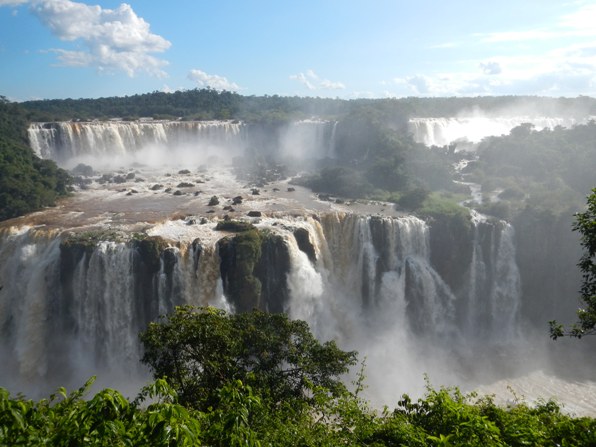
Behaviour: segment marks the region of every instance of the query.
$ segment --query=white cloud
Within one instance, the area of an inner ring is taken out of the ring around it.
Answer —
[[[30,0],[0,0],[0,7],[5,6],[16,6],[27,3]]]
[[[560,25],[574,30],[579,33],[589,33],[589,35],[595,35],[596,31],[594,24],[596,21],[596,4],[589,4],[582,7],[577,11],[562,17],[560,21]]]
[[[31,10],[60,40],[82,42],[84,49],[76,51],[61,49],[53,49],[62,65],[70,66],[92,66],[101,71],[110,72],[123,71],[131,77],[141,70],[161,78],[166,75],[162,68],[167,65],[166,61],[155,57],[150,54],[166,51],[170,46],[170,42],[158,35],[151,33],[149,24],[135,14],[131,6],[124,3],[115,9],[104,9],[100,6],[93,6],[68,0],[31,0]]]
[[[306,86],[310,90],[317,90],[322,89],[329,90],[333,90],[346,89],[345,85],[341,82],[333,81],[326,79],[321,79],[311,68],[304,73],[300,73],[293,75],[289,76],[290,79],[295,80],[301,83]]]
[[[406,78],[406,82],[415,89],[416,93],[424,95],[428,94],[432,88],[432,83],[431,79],[426,76],[418,75]]]
[[[327,89],[334,90],[345,89],[345,85],[343,83],[339,82],[335,82],[328,80],[322,80],[320,84],[322,88]]]
[[[458,72],[437,73],[432,75],[420,75],[401,77],[393,79],[393,84],[398,90],[401,96],[415,95],[428,96],[461,96],[522,94],[556,96],[576,96],[578,91],[588,95],[596,93],[596,44],[588,44],[555,49],[538,55],[523,54],[516,56],[500,57],[487,61],[467,61],[471,69]]]
[[[502,69],[499,63],[494,61],[490,61],[486,62],[480,62],[479,67],[484,74],[489,75],[496,75],[501,73]]]
[[[241,88],[235,83],[230,81],[226,78],[218,75],[211,75],[204,72],[198,69],[192,69],[189,73],[187,78],[197,83],[198,86],[206,87],[210,87],[217,90],[237,91]]]
[[[551,27],[508,30],[501,32],[470,35],[467,41],[456,42],[463,49],[460,54],[465,54],[466,47],[477,53],[482,50],[485,56],[480,59],[452,61],[449,68],[443,72],[425,73],[407,73],[391,81],[400,95],[447,96],[461,95],[465,96],[515,94],[562,96],[575,96],[580,93],[590,95],[596,94],[596,25],[596,4],[592,1],[579,4],[574,11],[555,19]],[[432,48],[449,48],[448,43],[442,43]]]
[[[479,38],[484,42],[490,43],[532,41],[537,41],[547,39],[556,39],[568,37],[596,37],[596,10],[596,4],[588,4],[582,6],[572,13],[562,16],[554,26],[547,29],[542,28],[526,30],[508,31],[485,34],[475,34],[474,37]]]
[[[299,73],[295,75],[291,75],[289,78],[293,80],[296,80],[304,85],[310,90],[316,90],[316,86],[308,79],[308,75],[306,75],[303,73]]]

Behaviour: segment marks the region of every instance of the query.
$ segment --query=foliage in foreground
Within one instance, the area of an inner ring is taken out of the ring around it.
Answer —
[[[12,397],[0,387],[0,446],[46,445],[51,446],[215,446],[219,447],[312,446],[519,446],[596,446],[596,418],[576,418],[563,414],[556,403],[549,401],[530,406],[522,402],[504,408],[497,406],[490,397],[478,398],[475,394],[465,395],[455,389],[435,389],[428,384],[426,396],[416,401],[404,394],[394,410],[373,411],[360,397],[362,374],[354,385],[357,391],[351,392],[336,379],[336,373],[323,369],[324,353],[332,353],[351,363],[355,355],[335,348],[329,351],[322,345],[312,344],[308,328],[283,316],[254,312],[236,320],[215,309],[196,309],[181,308],[171,317],[156,324],[143,337],[164,336],[162,347],[171,349],[173,367],[184,367],[174,374],[196,374],[210,368],[213,375],[210,382],[195,384],[197,396],[180,396],[176,389],[188,393],[179,382],[180,378],[160,378],[143,388],[138,397],[131,401],[115,390],[105,389],[91,397],[87,396],[93,380],[88,381],[81,389],[69,394],[62,388],[48,399],[33,401],[20,396]],[[278,392],[292,384],[300,387],[287,394]],[[294,370],[303,371],[299,383],[293,382]],[[210,405],[204,405],[201,396],[210,396]],[[244,337],[235,344],[234,337],[239,334]],[[312,377],[313,367],[321,377]],[[246,351],[237,351],[242,343]]]
[[[596,418],[576,418],[563,414],[555,402],[541,402],[533,407],[520,403],[505,408],[495,405],[491,398],[478,399],[473,395],[463,395],[456,389],[434,389],[429,386],[426,396],[415,402],[405,395],[393,411],[373,412],[354,395],[347,392],[338,397],[332,398],[321,389],[313,389],[313,405],[308,412],[284,402],[275,408],[264,405],[264,398],[240,381],[231,381],[219,389],[219,407],[204,412],[187,408],[178,402],[176,393],[165,381],[160,379],[144,388],[138,399],[130,401],[114,390],[104,389],[89,399],[85,398],[90,382],[70,395],[63,389],[49,398],[37,402],[19,397],[13,397],[0,388],[0,446],[38,445],[59,446],[87,445],[102,446],[285,446],[415,446],[596,446]]]
[[[346,373],[356,361],[356,352],[343,352],[332,342],[320,343],[310,331],[306,322],[297,320],[290,320],[286,314],[272,314],[258,311],[236,314],[230,314],[216,308],[195,308],[191,306],[176,307],[174,313],[152,324],[140,335],[145,351],[142,361],[150,367],[156,379],[167,377],[185,405],[202,410],[219,407],[220,398],[219,391],[227,384],[238,380],[250,386],[273,405],[277,406],[285,402],[294,402],[298,405],[312,402],[312,389],[317,386],[334,396],[340,395],[346,390],[338,376]]]

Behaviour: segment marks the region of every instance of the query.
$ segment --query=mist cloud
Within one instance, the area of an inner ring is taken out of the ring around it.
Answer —
[[[31,12],[61,40],[82,42],[82,50],[51,49],[47,50],[57,54],[58,59],[63,66],[94,67],[103,72],[124,72],[131,77],[141,71],[163,78],[166,74],[162,69],[168,62],[151,54],[166,51],[171,45],[168,40],[150,31],[150,25],[137,15],[130,6],[124,3],[115,9],[106,9],[99,6],[93,6],[69,0],[32,0],[28,2],[16,0],[0,0],[0,5],[13,5],[29,3]]]
[[[237,91],[241,88],[235,83],[230,81],[226,78],[215,74],[211,75],[201,70],[197,69],[192,69],[189,73],[187,77],[201,87],[210,87],[217,90]]]

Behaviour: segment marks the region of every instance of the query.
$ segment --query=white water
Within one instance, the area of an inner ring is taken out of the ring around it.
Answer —
[[[335,134],[337,123],[323,120],[304,120],[292,122],[280,128],[277,133],[264,135],[259,125],[249,125],[235,121],[114,121],[32,123],[28,130],[31,147],[38,156],[55,160],[62,166],[71,168],[80,163],[91,164],[95,167],[127,165],[133,163],[159,167],[171,165],[183,160],[188,164],[202,164],[216,160],[229,164],[233,157],[244,155],[247,151],[260,153],[261,157],[273,154],[262,146],[273,145],[275,158],[293,160],[333,158],[335,153]]]
[[[160,271],[148,278],[139,278],[137,254],[130,243],[102,242],[92,251],[83,253],[76,261],[70,282],[61,273],[66,261],[60,250],[60,236],[33,229],[25,232],[4,234],[0,244],[2,260],[0,275],[3,331],[8,335],[2,343],[2,349],[10,360],[1,367],[0,377],[7,378],[12,370],[27,382],[18,384],[26,388],[28,382],[84,380],[87,373],[144,376],[137,360],[140,356],[137,335],[149,320],[168,312],[177,304],[230,306],[221,292],[216,241],[226,235],[213,231],[204,241],[200,257],[191,243],[177,242],[168,249],[175,262],[172,272],[166,273],[163,256]],[[318,220],[308,217],[270,219],[260,224],[284,237],[290,257],[290,267],[286,279],[290,298],[286,306],[291,317],[307,320],[320,339],[336,339],[344,349],[357,349],[367,360],[371,381],[386,377],[397,394],[422,387],[423,372],[435,372],[442,380],[455,381],[457,373],[437,370],[436,359],[446,358],[459,338],[480,336],[476,327],[459,328],[455,322],[456,308],[465,304],[465,297],[458,297],[430,265],[427,224],[414,217],[392,218],[328,212],[319,216]],[[492,295],[471,297],[489,310],[488,319],[511,340],[517,332],[517,306],[520,291],[507,285],[519,281],[514,264],[514,251],[504,250],[501,245],[511,249],[510,235],[496,226],[500,242],[494,248],[495,270],[503,273],[492,280]],[[298,247],[290,229],[298,227],[306,229],[317,254],[314,264]],[[138,279],[154,284],[156,303],[146,303],[147,297],[139,297]],[[385,402],[375,384],[371,389],[374,399]],[[486,289],[486,278],[469,279]],[[420,352],[434,352],[427,360],[419,357]],[[484,338],[483,350],[492,338]],[[191,234],[196,230],[186,225]]]
[[[138,362],[139,350],[137,334],[149,320],[181,303],[232,308],[223,292],[216,243],[224,234],[214,231],[215,222],[224,215],[220,205],[214,214],[208,214],[204,196],[218,194],[225,203],[241,192],[245,197],[244,205],[238,207],[239,217],[252,208],[269,215],[252,221],[284,237],[290,258],[290,268],[285,277],[290,299],[284,304],[290,316],[307,320],[318,338],[337,340],[343,349],[356,349],[367,363],[368,395],[375,405],[394,405],[402,393],[422,394],[426,372],[434,385],[458,385],[467,389],[527,373],[536,360],[520,319],[520,279],[515,260],[514,231],[504,222],[490,223],[475,214],[472,254],[462,290],[452,290],[431,264],[428,224],[413,216],[390,217],[385,213],[386,204],[372,205],[356,214],[349,207],[324,204],[310,199],[307,192],[296,191],[302,202],[292,201],[289,194],[267,192],[247,198],[240,185],[210,169],[210,179],[196,188],[202,195],[174,197],[137,183],[118,186],[139,189],[139,196],[103,195],[103,186],[82,194],[63,210],[49,210],[29,218],[40,228],[5,227],[0,236],[0,381],[14,390],[45,394],[60,385],[78,386],[92,374],[98,374],[106,386],[115,386],[129,376],[138,385],[148,378]],[[62,229],[120,229],[127,233],[142,210],[144,222],[135,222],[149,235],[160,235],[170,241],[169,254],[175,261],[171,273],[166,272],[163,255],[158,273],[142,281],[150,285],[154,295],[139,297],[138,259],[130,243],[103,242],[94,250],[82,256],[72,268],[72,282],[63,278],[60,244]],[[328,154],[333,147],[334,124],[330,131],[311,134],[294,147],[295,139],[288,140],[289,149],[309,154]],[[299,249],[291,230],[299,227],[307,230],[316,255],[314,263]],[[115,123],[105,123],[97,144],[107,151],[113,150],[106,140]],[[74,146],[62,162],[68,164],[86,154]],[[154,177],[155,182],[176,185],[184,176]],[[178,148],[155,148],[162,161]],[[209,218],[206,225],[188,225],[189,218]],[[115,151],[135,152],[130,146],[115,146]],[[291,132],[315,126],[311,123],[296,126]],[[57,146],[48,145],[47,153],[58,154]],[[30,131],[40,137],[45,130],[34,128]],[[201,249],[191,243],[199,237]],[[242,134],[231,130],[229,138]],[[173,216],[178,210],[185,220]],[[176,162],[189,164],[188,158]],[[596,413],[594,406],[585,411]]]
[[[412,118],[409,122],[409,127],[415,141],[430,146],[437,146],[441,147],[458,141],[463,142],[478,143],[483,139],[490,136],[508,135],[512,129],[525,123],[533,125],[535,130],[550,129],[560,126],[568,128],[580,124],[586,123],[591,117],[584,119],[526,116],[499,117],[463,116],[455,118],[451,117],[431,118]]]

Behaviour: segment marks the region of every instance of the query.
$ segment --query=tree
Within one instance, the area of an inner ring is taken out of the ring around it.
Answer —
[[[68,194],[71,179],[67,172],[57,167],[53,161],[39,159],[27,144],[27,121],[25,112],[19,104],[8,102],[5,97],[0,96],[0,221],[16,217],[47,206],[53,206],[57,199]]]
[[[574,231],[579,231],[581,235],[580,241],[584,251],[578,265],[582,273],[582,284],[580,290],[580,298],[585,306],[577,311],[578,321],[573,325],[569,331],[566,331],[562,325],[555,321],[550,321],[550,332],[553,339],[567,335],[579,338],[585,335],[589,335],[596,334],[596,187],[587,198],[587,207],[586,211],[574,215],[576,219],[573,228]]]
[[[218,407],[222,387],[239,380],[247,385],[263,400],[274,405],[282,401],[309,402],[314,389],[323,390],[331,395],[340,395],[346,388],[338,377],[356,363],[356,353],[341,351],[333,341],[321,343],[311,333],[305,321],[291,320],[284,314],[272,314],[259,311],[237,314],[230,314],[215,308],[195,308],[191,306],[176,307],[174,313],[150,324],[140,337],[145,350],[142,362],[148,365],[156,378],[166,377],[179,396],[181,403],[202,410]]]

